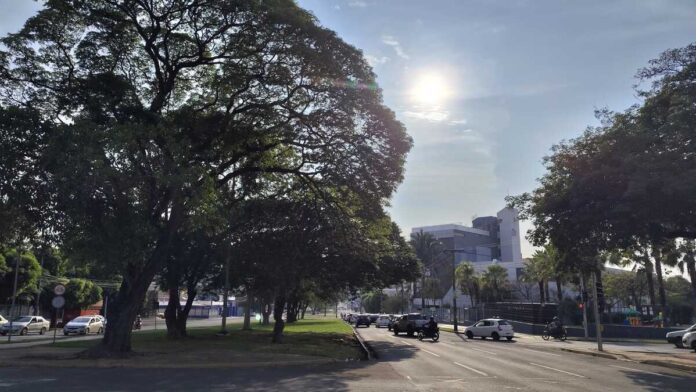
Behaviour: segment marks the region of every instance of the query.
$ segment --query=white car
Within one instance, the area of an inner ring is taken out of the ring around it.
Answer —
[[[91,333],[95,333],[99,334],[103,333],[104,329],[104,325],[101,319],[94,316],[81,316],[74,319],[69,322],[64,326],[63,331],[64,335],[77,334],[86,335]]]
[[[0,316],[0,328],[3,324],[4,325],[9,322],[7,319],[5,319],[1,314]]]
[[[684,347],[690,348],[695,350],[696,352],[696,331],[692,332],[690,332],[685,334],[682,339],[682,343]]]
[[[0,334],[5,335],[9,333],[14,334],[25,335],[31,332],[36,332],[42,335],[50,329],[50,323],[41,316],[20,316],[13,321],[5,324],[0,327]],[[10,323],[11,325],[12,330],[10,332]]]
[[[666,334],[666,338],[668,343],[675,344],[676,347],[684,347],[682,343],[682,339],[685,334],[696,331],[696,323],[690,327],[686,329],[677,331],[670,332]]]
[[[375,323],[376,328],[387,327],[389,327],[390,321],[390,320],[389,316],[385,315],[380,315],[377,319]]]
[[[514,335],[513,326],[503,319],[491,318],[493,319],[483,319],[470,326],[464,327],[464,333],[469,339],[473,339],[475,337],[479,337],[483,339],[490,337],[494,340],[499,340],[504,337],[509,341],[513,339]]]

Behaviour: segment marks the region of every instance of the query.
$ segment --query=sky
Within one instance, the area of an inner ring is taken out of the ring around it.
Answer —
[[[473,217],[493,215],[505,205],[504,197],[533,190],[544,171],[542,160],[555,143],[578,136],[588,126],[598,124],[593,111],[602,108],[622,110],[638,101],[634,88],[636,71],[667,49],[685,46],[696,39],[696,1],[690,0],[485,0],[298,0],[299,5],[311,11],[322,25],[336,32],[342,39],[360,49],[373,67],[387,106],[394,110],[414,140],[414,146],[408,157],[404,181],[394,196],[388,211],[406,234],[415,226],[451,223],[470,225]],[[39,4],[29,0],[0,0],[0,36],[15,31],[39,8]],[[523,239],[522,250],[525,257],[533,252],[531,245]],[[523,232],[531,227],[527,222],[522,222]]]

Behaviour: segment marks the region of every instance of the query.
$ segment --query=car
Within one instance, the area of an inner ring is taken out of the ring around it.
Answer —
[[[421,329],[428,321],[425,316],[418,313],[410,313],[402,316],[393,322],[392,326],[392,330],[395,336],[405,331],[408,336],[412,336]]]
[[[503,319],[493,318],[491,319],[483,319],[470,326],[464,327],[464,333],[469,339],[473,339],[475,337],[479,337],[482,339],[489,337],[496,341],[503,337],[510,341],[514,338],[514,330],[511,324]]]
[[[48,331],[50,327],[50,323],[41,316],[19,316],[11,322],[6,323],[0,327],[0,334],[5,335],[9,333],[14,334],[25,335],[31,332],[36,332],[42,335]],[[11,325],[11,331],[10,328],[10,323]]]
[[[377,319],[375,323],[375,327],[378,328],[385,327],[389,327],[389,325],[391,321],[388,315],[380,315]]]
[[[3,325],[7,324],[9,321],[2,316],[1,314],[0,317],[0,328]]]
[[[391,331],[394,325],[402,316],[403,315],[389,315],[390,321],[388,325],[388,330]]]
[[[372,314],[368,315],[370,319],[371,323],[375,323],[379,317],[379,315],[377,314]]]
[[[370,317],[367,315],[359,315],[356,317],[355,326],[356,328],[360,326],[360,325],[364,325],[367,327],[369,327],[371,323]]]
[[[104,325],[103,320],[99,318],[94,316],[81,316],[72,320],[66,324],[63,328],[63,332],[65,336],[72,334],[77,334],[86,335],[92,333],[102,334],[104,331]]]
[[[691,348],[692,350],[693,348],[696,353],[696,331],[692,332],[689,332],[685,334],[682,338],[682,343],[683,347]]]
[[[668,343],[675,344],[676,347],[684,347],[682,341],[683,336],[688,333],[696,331],[696,323],[690,327],[686,329],[677,331],[670,332],[666,334],[666,339]]]

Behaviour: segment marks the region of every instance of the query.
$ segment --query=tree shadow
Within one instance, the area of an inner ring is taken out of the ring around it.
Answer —
[[[627,385],[626,390],[636,390],[638,389],[646,391],[662,392],[675,391],[693,391],[696,384],[696,377],[684,375],[665,374],[661,376],[635,371],[625,370],[621,372],[624,373],[626,377],[632,381],[633,385]]]

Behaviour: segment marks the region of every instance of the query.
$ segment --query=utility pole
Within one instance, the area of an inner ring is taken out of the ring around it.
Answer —
[[[592,275],[593,293],[593,304],[595,321],[596,333],[597,345],[598,351],[603,351],[602,339],[601,332],[601,324],[600,317],[598,300],[597,283],[597,272],[593,271]]]
[[[587,288],[585,282],[584,275],[581,271],[580,275],[581,281],[581,300],[583,304],[583,325],[584,335],[585,339],[589,339],[588,327],[587,308]]]
[[[21,258],[21,248],[18,247],[17,252],[17,256],[15,260],[15,268],[14,285],[10,311],[9,317],[10,319],[9,327],[10,327],[8,335],[8,343],[11,342],[11,339],[13,331],[13,315],[17,290],[18,280],[19,263]]]

